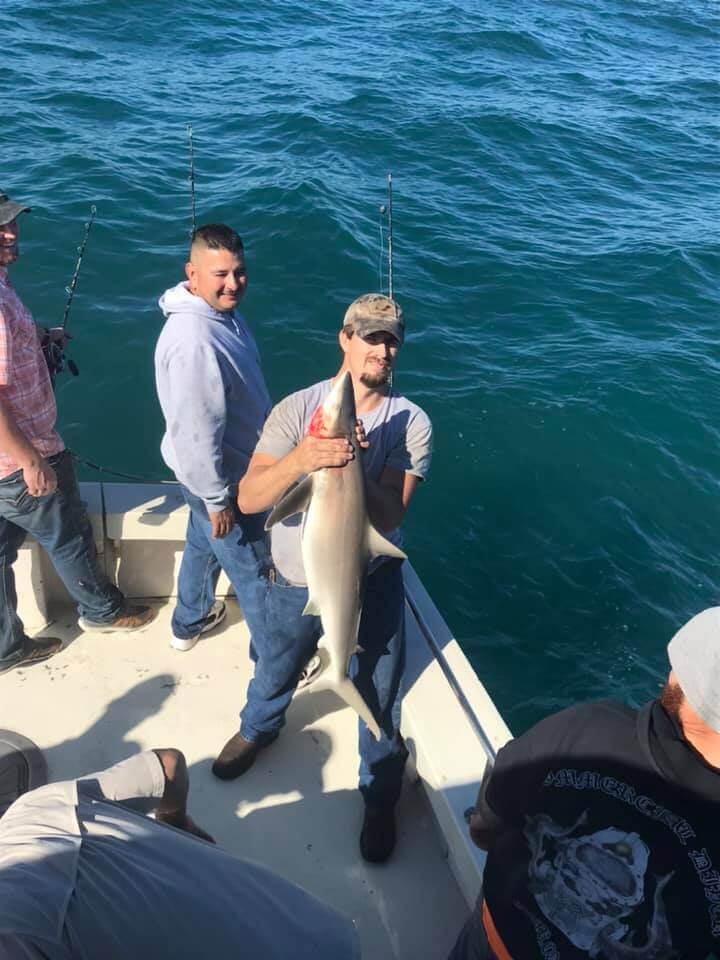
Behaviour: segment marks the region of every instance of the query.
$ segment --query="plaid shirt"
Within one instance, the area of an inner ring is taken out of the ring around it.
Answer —
[[[11,285],[5,268],[0,267],[0,397],[21,431],[44,458],[64,450],[63,441],[54,429],[57,414],[55,400],[46,363],[41,349],[38,331],[30,313],[23,305]],[[0,448],[0,480],[21,469],[18,464]]]

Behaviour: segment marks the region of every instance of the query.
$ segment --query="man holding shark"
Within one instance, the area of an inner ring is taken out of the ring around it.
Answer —
[[[318,685],[333,689],[359,712],[360,789],[366,805],[360,845],[364,859],[379,863],[389,858],[395,843],[394,807],[398,799],[407,752],[399,734],[400,688],[405,649],[401,537],[399,527],[419,482],[425,478],[430,464],[432,426],[423,410],[391,389],[391,377],[404,337],[404,316],[397,302],[378,294],[367,294],[354,301],[346,312],[339,340],[344,359],[338,375],[289,396],[272,411],[238,491],[238,504],[243,513],[257,513],[276,506],[270,518],[273,568],[267,599],[266,630],[255,646],[256,662],[238,732],[226,744],[212,767],[216,776],[228,780],[248,771],[260,751],[277,737],[302,670],[321,640]],[[357,414],[368,440],[361,452],[352,429]]]

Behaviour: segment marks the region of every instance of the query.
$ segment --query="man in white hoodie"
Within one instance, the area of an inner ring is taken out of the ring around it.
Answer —
[[[187,280],[166,291],[158,302],[167,318],[155,350],[156,388],[167,426],[161,445],[163,459],[176,475],[190,510],[186,542],[177,585],[178,598],[172,621],[172,647],[184,651],[193,648],[200,635],[218,624],[225,614],[224,604],[215,601],[214,591],[222,567],[233,585],[252,637],[262,628],[265,574],[270,562],[262,515],[244,516],[237,507],[237,486],[245,472],[271,404],[261,369],[258,350],[250,330],[235,309],[246,290],[247,278],[242,240],[234,230],[220,223],[197,227],[192,236],[189,261],[185,267]]]

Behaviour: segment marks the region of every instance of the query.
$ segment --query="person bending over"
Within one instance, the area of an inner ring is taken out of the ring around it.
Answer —
[[[103,771],[65,782],[49,784],[20,796],[0,820],[0,956],[3,960],[170,959],[177,960],[260,958],[264,960],[349,960],[359,957],[358,939],[352,923],[298,887],[258,865],[240,860],[216,846],[209,835],[187,815],[188,773],[183,753],[172,748],[143,752]],[[144,814],[155,809],[155,820]]]
[[[577,705],[548,717],[501,749],[481,788],[469,828],[474,842],[487,852],[482,894],[449,959],[474,960],[491,957],[514,960],[597,958],[601,960],[703,960],[720,946],[720,837],[717,826],[720,809],[720,606],[695,615],[673,638],[668,647],[671,671],[660,696],[637,711],[613,700]]]

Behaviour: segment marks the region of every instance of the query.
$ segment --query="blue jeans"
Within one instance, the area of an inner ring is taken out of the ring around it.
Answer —
[[[400,560],[388,560],[368,577],[357,642],[362,649],[351,659],[350,676],[370,707],[381,729],[381,739],[377,742],[364,722],[359,719],[359,786],[368,809],[376,810],[395,803],[399,797],[407,752],[399,733],[400,709],[400,684],[405,662],[404,587]],[[241,734],[249,741],[265,740],[284,725],[286,712],[302,669],[315,650],[322,631],[320,617],[302,615],[308,596],[308,588],[290,585],[276,570],[267,587],[265,631],[256,638],[256,662],[254,676],[249,685],[246,704],[241,713]]]
[[[27,534],[31,534],[47,552],[58,574],[78,606],[79,614],[88,620],[100,623],[109,622],[116,618],[123,604],[123,595],[109,580],[99,566],[90,523],[81,500],[71,454],[64,451],[48,459],[57,476],[57,490],[50,495],[38,498],[29,495],[21,470],[0,481],[0,664],[8,664],[20,659],[26,639],[22,622],[17,614],[17,597],[12,566]]]
[[[181,490],[190,510],[185,544],[177,585],[177,603],[172,619],[172,630],[175,637],[189,639],[197,636],[214,602],[215,590],[221,569],[225,571],[233,587],[251,635],[251,653],[253,657],[257,635],[264,629],[264,602],[267,583],[267,572],[271,564],[267,534],[264,530],[265,514],[244,515],[235,506],[235,526],[225,538],[213,540],[207,510],[202,500],[181,485]]]

